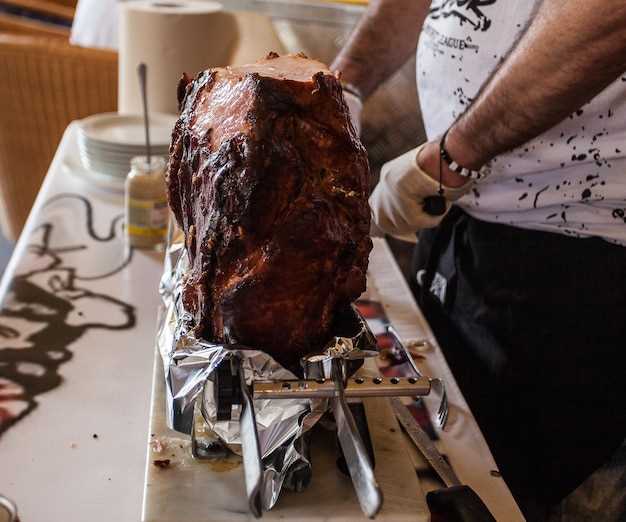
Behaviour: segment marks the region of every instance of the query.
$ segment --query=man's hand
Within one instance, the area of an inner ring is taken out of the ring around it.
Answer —
[[[407,239],[414,235],[419,229],[436,227],[445,215],[433,216],[425,212],[423,207],[425,199],[430,196],[437,196],[439,189],[439,149],[437,143],[431,142],[409,152],[383,165],[380,180],[369,200],[374,223],[384,232],[401,239]],[[448,211],[452,202],[457,200],[470,190],[472,183],[447,169],[443,166],[442,175],[443,189]]]

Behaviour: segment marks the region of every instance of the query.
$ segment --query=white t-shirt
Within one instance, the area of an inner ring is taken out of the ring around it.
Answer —
[[[521,147],[494,159],[492,176],[477,183],[471,193],[460,200],[459,204],[470,214],[478,219],[526,228],[552,231],[582,237],[597,236],[626,245],[626,72],[590,102],[555,127]],[[442,134],[468,106],[499,63],[518,40],[534,14],[541,0],[434,0],[424,25],[417,53],[417,77],[422,111],[428,137],[432,139]]]

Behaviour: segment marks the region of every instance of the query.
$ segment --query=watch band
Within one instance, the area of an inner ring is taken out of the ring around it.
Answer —
[[[489,164],[486,165],[477,170],[470,169],[462,166],[453,159],[445,147],[445,140],[449,131],[449,128],[444,134],[440,142],[440,157],[447,165],[450,170],[463,177],[477,181],[483,179],[491,173],[491,169]]]

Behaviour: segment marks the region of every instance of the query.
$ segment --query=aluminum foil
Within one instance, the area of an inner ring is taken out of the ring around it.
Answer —
[[[235,453],[241,452],[238,416],[239,410],[235,407],[230,421],[217,421],[213,387],[213,371],[227,358],[235,356],[240,358],[246,381],[249,385],[254,380],[275,380],[296,379],[295,375],[283,367],[267,354],[258,350],[243,349],[239,346],[212,343],[194,336],[191,315],[185,311],[182,302],[182,281],[189,264],[182,237],[170,241],[166,254],[165,266],[160,288],[163,304],[160,311],[157,344],[163,363],[166,387],[166,417],[169,428],[191,435],[194,419],[194,408],[197,401],[201,401],[202,414],[210,430]],[[276,502],[283,486],[299,490],[303,485],[302,477],[311,473],[311,465],[307,456],[305,435],[328,409],[327,400],[287,399],[256,399],[254,403],[259,440],[264,469],[264,485],[263,502],[265,511],[271,509]],[[375,354],[376,341],[364,321],[353,313],[351,317],[337,319],[337,334],[317,357],[327,370],[332,357],[358,360]]]

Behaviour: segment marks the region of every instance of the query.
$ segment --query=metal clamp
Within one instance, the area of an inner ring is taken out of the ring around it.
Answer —
[[[411,397],[429,395],[431,388],[431,381],[425,377],[395,377],[387,378],[380,376],[375,377],[359,377],[347,379],[342,391],[344,398],[381,397],[397,397],[402,396]],[[253,382],[253,397],[261,399],[298,399],[329,398],[338,397],[338,392],[334,380],[322,379],[308,380],[259,381]]]
[[[436,414],[437,421],[441,429],[445,428],[448,417],[449,408],[445,383],[441,378],[430,378],[431,389],[441,397],[439,407]],[[390,323],[386,327],[387,333],[391,335],[409,363],[417,377],[423,377],[412,356],[402,341],[400,336],[396,329]],[[427,340],[421,340],[417,342],[424,347],[430,347],[430,342]]]
[[[243,463],[245,484],[250,511],[257,518],[262,517],[263,507],[262,497],[263,487],[263,469],[260,446],[252,396],[249,388],[246,382],[241,359],[236,355],[223,361],[215,373],[214,392],[218,408],[216,415],[218,420],[230,420],[233,404],[241,405],[239,417],[241,447]],[[208,380],[202,393],[198,398],[194,412],[194,417],[192,429],[192,454],[196,459],[207,460],[222,458],[231,452],[213,433],[206,433],[206,422],[208,415],[203,406],[203,395],[208,392],[206,388]]]
[[[245,481],[250,510],[256,518],[261,518],[263,509],[262,499],[263,483],[263,467],[261,457],[261,453],[253,401],[246,383],[244,373],[241,367],[241,360],[236,358],[240,379],[241,399],[242,407],[239,420],[240,426],[240,435],[244,467]]]
[[[354,419],[345,399],[343,376],[344,372],[342,367],[345,362],[340,359],[332,359],[332,373],[336,394],[331,401],[337,427],[337,434],[360,506],[365,515],[372,519],[377,514],[382,506],[383,500],[382,492],[376,480],[367,450],[361,438]]]

